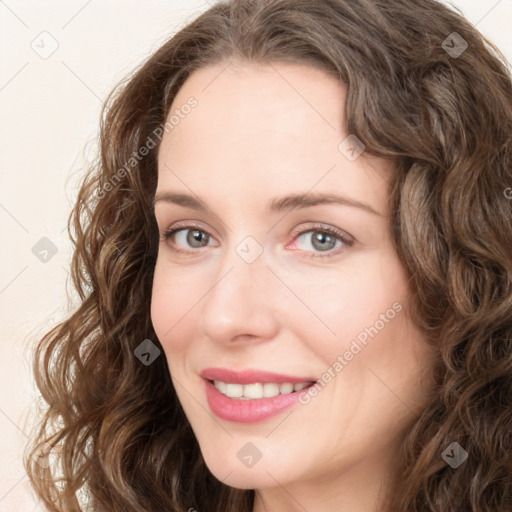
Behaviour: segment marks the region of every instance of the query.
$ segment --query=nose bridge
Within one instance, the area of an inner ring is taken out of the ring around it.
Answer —
[[[273,275],[267,267],[267,260],[262,246],[252,237],[246,237],[237,245],[225,253],[209,292],[204,300],[201,319],[203,333],[212,339],[219,341],[230,341],[240,335],[248,335],[260,338],[268,338],[273,336],[277,326],[276,322],[275,297],[272,284]]]

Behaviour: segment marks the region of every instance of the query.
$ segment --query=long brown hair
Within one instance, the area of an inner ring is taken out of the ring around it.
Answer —
[[[416,322],[439,352],[431,400],[409,430],[398,456],[403,470],[388,504],[391,512],[510,512],[512,505],[512,82],[503,54],[458,13],[433,0],[234,0],[214,5],[171,38],[109,95],[102,113],[99,156],[83,180],[67,226],[74,245],[72,280],[82,302],[75,312],[45,335],[34,352],[34,375],[46,405],[25,456],[25,467],[35,490],[50,511],[146,512],[150,511],[251,512],[255,491],[234,489],[220,483],[208,470],[173,387],[164,356],[145,366],[133,352],[147,338],[162,350],[150,321],[150,299],[159,235],[151,207],[156,187],[158,142],[173,99],[188,76],[199,67],[236,61],[266,63],[281,61],[318,66],[347,85],[346,130],[364,142],[367,153],[394,160],[395,168],[389,185],[391,212],[390,230],[398,254],[410,278]],[[446,463],[442,453],[455,441],[469,454],[457,469]],[[52,447],[51,458],[43,465],[35,456]],[[84,507],[76,492],[86,492],[91,509]]]

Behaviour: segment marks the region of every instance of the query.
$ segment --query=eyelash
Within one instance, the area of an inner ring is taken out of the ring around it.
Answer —
[[[342,242],[345,246],[349,247],[353,246],[354,242],[353,240],[349,239],[339,230],[333,227],[314,224],[308,228],[293,233],[293,240],[304,234],[319,232],[330,235]],[[168,241],[176,233],[183,230],[197,230],[213,238],[207,231],[196,225],[182,224],[176,224],[175,226],[165,231],[161,236],[162,242]],[[337,249],[332,249],[323,253],[319,251],[314,252],[310,254],[306,257],[318,258],[316,257],[326,258],[338,255],[341,248],[343,251],[343,247]],[[173,248],[172,250],[177,253],[196,253],[205,247],[189,250],[178,248]],[[310,253],[313,251],[306,251],[306,253]]]

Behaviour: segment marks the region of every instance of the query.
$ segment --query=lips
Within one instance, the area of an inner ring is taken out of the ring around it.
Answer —
[[[301,391],[306,390],[317,381],[313,378],[308,376],[304,377],[280,374],[255,370],[234,371],[221,368],[207,368],[200,373],[205,382],[205,391],[208,403],[212,412],[220,418],[229,421],[241,423],[252,423],[266,420],[277,415],[297,403]],[[259,387],[266,389],[273,389],[278,388],[284,392],[280,394],[269,393],[274,396],[265,396],[260,393],[248,393],[249,397],[244,395],[246,390]],[[226,389],[231,390],[227,393],[234,396],[226,396]]]
[[[269,383],[274,383],[281,384],[285,383],[298,384],[305,382],[314,382],[318,379],[310,376],[294,376],[256,370],[250,370],[236,371],[220,368],[208,368],[203,370],[200,374],[202,378],[212,381],[216,380],[228,383],[238,384]]]

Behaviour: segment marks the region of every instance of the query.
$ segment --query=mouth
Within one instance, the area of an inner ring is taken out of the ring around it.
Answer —
[[[288,395],[292,393],[300,391],[313,385],[315,382],[311,381],[296,383],[289,383],[260,382],[245,384],[233,383],[216,380],[209,380],[220,393],[232,399],[245,400],[254,400],[266,398],[271,398],[280,395]]]
[[[219,368],[207,368],[200,373],[205,385],[206,398],[212,413],[218,417],[225,420],[238,423],[256,423],[273,417],[283,412],[297,403],[301,394],[317,383],[314,378],[293,376],[254,370],[235,371]]]

